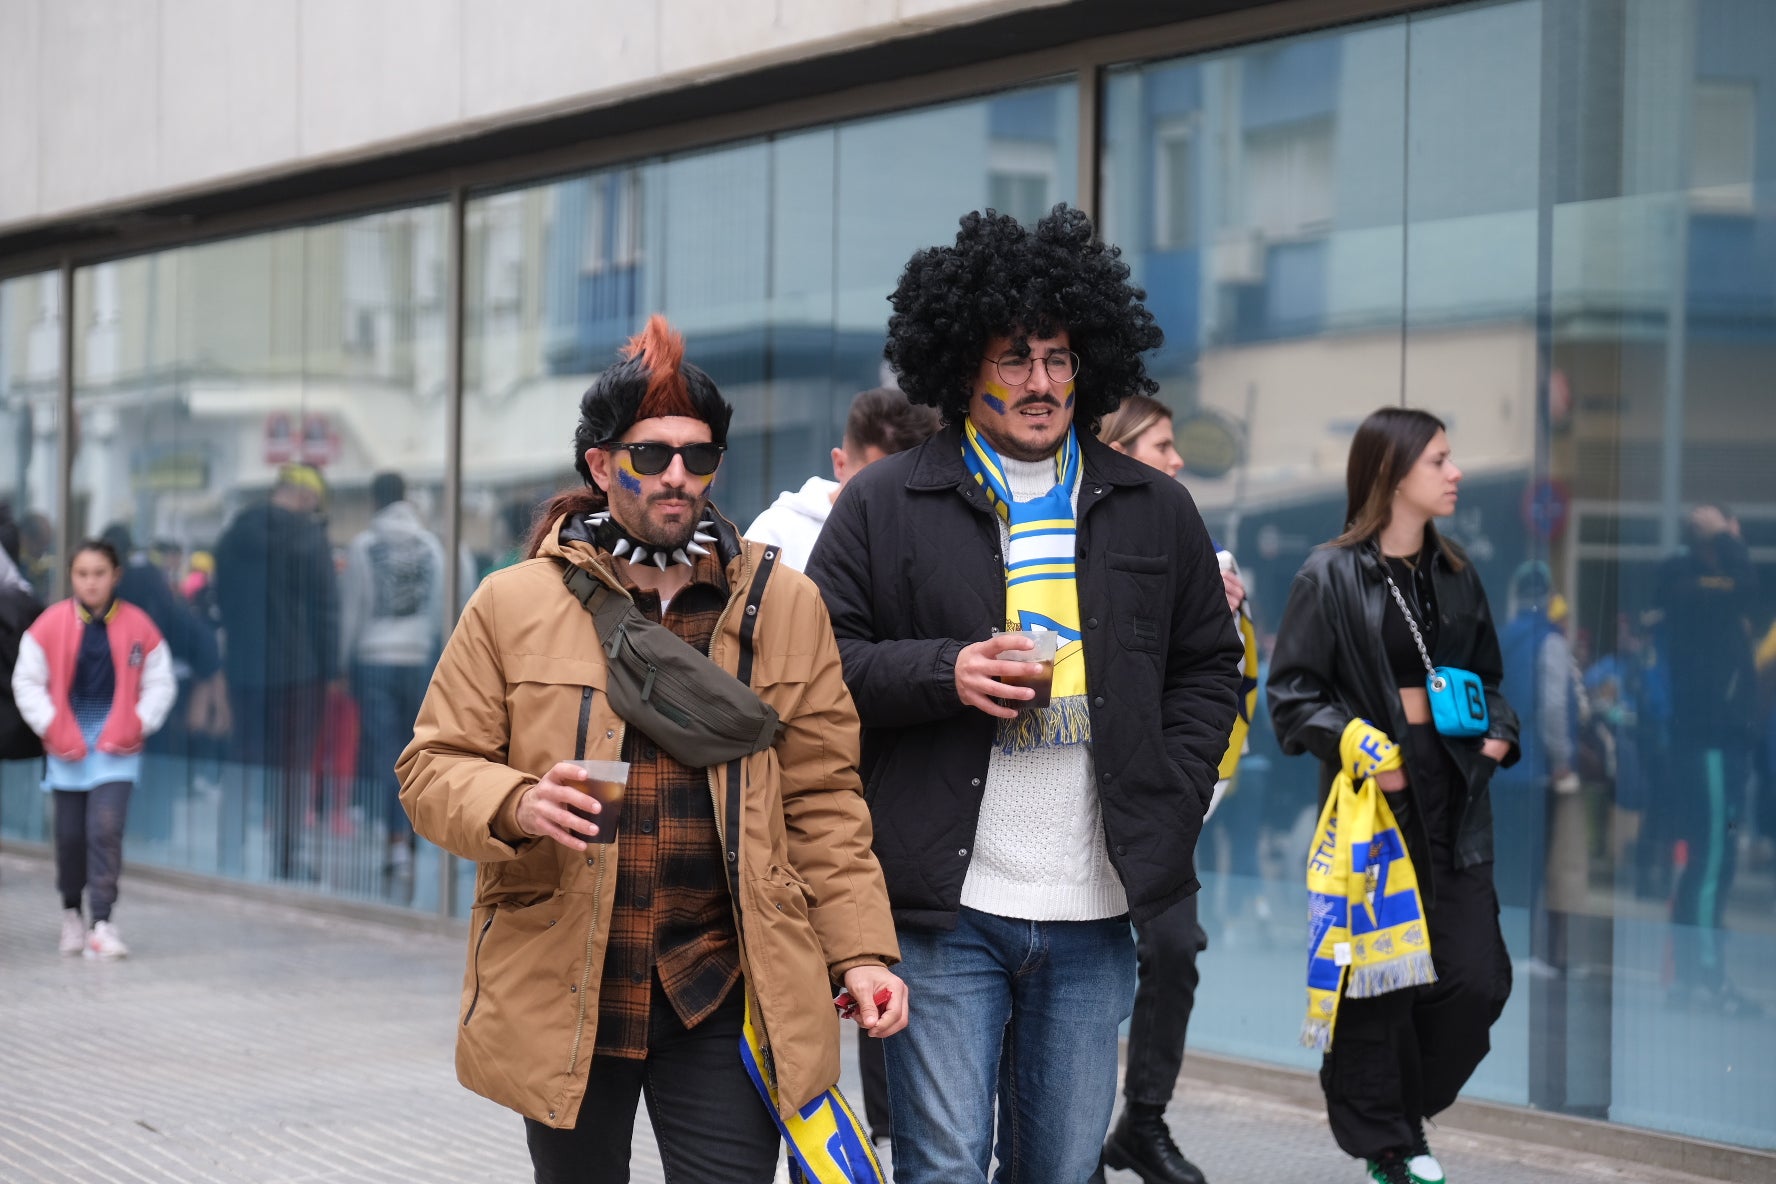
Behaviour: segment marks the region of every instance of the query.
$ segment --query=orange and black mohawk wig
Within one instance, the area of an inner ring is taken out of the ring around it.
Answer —
[[[621,350],[618,361],[603,371],[581,398],[579,421],[574,438],[575,469],[590,484],[590,473],[583,455],[593,446],[622,437],[637,421],[668,416],[696,418],[709,424],[714,443],[725,443],[733,411],[711,377],[700,368],[684,361],[685,340],[662,315],[656,313]]]

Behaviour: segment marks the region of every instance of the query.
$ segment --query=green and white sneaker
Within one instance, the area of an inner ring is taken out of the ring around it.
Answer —
[[[1415,1141],[1406,1162],[1408,1171],[1414,1184],[1444,1184],[1446,1178],[1441,1164],[1431,1152],[1425,1135],[1423,1119],[1419,1119],[1414,1122]]]

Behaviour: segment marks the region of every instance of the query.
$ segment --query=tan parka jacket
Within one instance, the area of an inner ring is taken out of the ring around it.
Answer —
[[[595,1040],[602,961],[613,907],[621,840],[575,852],[549,840],[523,839],[514,817],[519,796],[560,760],[620,759],[626,726],[605,697],[606,663],[590,615],[562,583],[563,557],[620,590],[615,576],[584,541],[559,542],[560,522],[540,557],[491,574],[475,593],[446,646],[397,769],[403,804],[420,836],[479,865],[458,1031],[457,1074],[466,1087],[550,1127],[572,1127],[577,1120]],[[776,745],[742,761],[737,853],[742,970],[777,1069],[781,1105],[786,1115],[838,1082],[840,1031],[831,1001],[833,975],[861,961],[895,962],[898,950],[857,770],[859,726],[821,596],[807,577],[778,563],[770,572],[753,628],[753,688],[778,711],[783,727]],[[710,658],[735,673],[748,591],[765,546],[741,539],[724,519],[717,528],[732,596],[711,641]],[[729,849],[726,769],[710,769],[711,806]]]

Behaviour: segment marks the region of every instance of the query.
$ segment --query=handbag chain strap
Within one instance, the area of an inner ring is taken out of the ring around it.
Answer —
[[[1384,576],[1395,601],[1401,609],[1422,659],[1428,674],[1434,676],[1436,671],[1425,644],[1418,625],[1401,592],[1391,577],[1384,556],[1382,568]]]

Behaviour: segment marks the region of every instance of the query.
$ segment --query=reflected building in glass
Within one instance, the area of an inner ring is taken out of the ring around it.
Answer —
[[[883,29],[836,49],[814,29],[793,64],[659,88],[686,112],[618,98],[557,126],[527,107],[440,134],[428,157],[394,135],[337,177],[294,157],[275,202],[241,180],[189,178],[210,206],[124,192],[108,239],[79,211],[16,217],[0,183],[0,494],[22,527],[25,571],[46,598],[63,595],[59,558],[76,538],[114,532],[180,661],[182,705],[150,760],[131,820],[130,860],[426,911],[465,912],[471,872],[404,838],[386,772],[388,706],[362,677],[361,622],[421,616],[441,642],[481,574],[517,561],[537,503],[573,479],[570,440],[580,394],[650,312],[665,312],[737,409],[715,499],[739,523],[828,465],[853,393],[882,384],[887,295],[912,250],[951,239],[959,216],[989,205],[1031,222],[1058,201],[1087,205],[1132,268],[1167,339],[1149,365],[1174,416],[1187,486],[1246,574],[1264,652],[1301,561],[1342,528],[1344,460],[1354,427],[1376,406],[1407,403],[1445,418],[1466,480],[1448,530],[1479,568],[1505,645],[1507,689],[1525,725],[1525,760],[1494,782],[1497,888],[1517,985],[1473,1096],[1748,1148],[1776,1149],[1776,468],[1776,7],[1761,0],[1521,0],[1455,6],[1331,0],[1244,6],[1218,19],[1077,2],[1001,16],[954,3],[950,26]],[[1312,763],[1284,757],[1261,719],[1236,787],[1203,835],[1205,954],[1192,1046],[1245,1061],[1299,1067],[1303,856],[1316,802]],[[433,562],[398,596],[351,557],[389,525],[390,474]],[[44,816],[30,768],[0,767],[0,836],[40,843]]]

